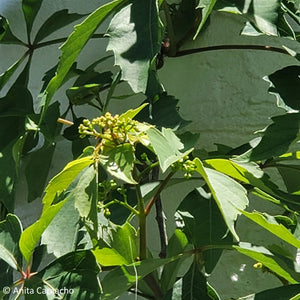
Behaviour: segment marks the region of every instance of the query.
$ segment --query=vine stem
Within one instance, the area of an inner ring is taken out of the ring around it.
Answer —
[[[285,48],[280,48],[271,46],[263,45],[241,45],[237,44],[235,45],[219,45],[203,47],[191,49],[188,49],[179,51],[174,55],[171,57],[179,57],[197,53],[210,51],[223,50],[253,50],[268,51],[291,55],[290,54],[287,50],[283,49]]]
[[[138,202],[138,209],[139,213],[138,215],[139,219],[139,223],[140,251],[139,256],[140,254],[140,260],[143,260],[147,258],[147,251],[146,232],[146,215],[145,210],[144,199],[143,199],[139,183],[137,186],[136,184],[136,190]]]

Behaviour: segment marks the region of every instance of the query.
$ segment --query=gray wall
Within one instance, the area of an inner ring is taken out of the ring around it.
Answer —
[[[200,133],[200,138],[197,146],[210,150],[215,149],[214,142],[223,143],[230,146],[237,146],[254,137],[254,131],[264,128],[269,122],[269,116],[283,113],[280,109],[276,107],[275,97],[267,93],[268,83],[261,78],[282,67],[296,63],[294,59],[283,54],[252,51],[229,50],[200,53],[189,56],[177,58],[166,58],[165,66],[158,72],[168,93],[175,96],[179,99],[180,112],[184,118],[193,121],[188,126],[188,130]],[[210,279],[224,298],[246,295],[254,291],[281,284],[272,275],[258,271],[252,268],[253,261],[249,260],[241,255],[225,252],[214,274]],[[185,46],[188,48],[212,45],[241,43],[252,44],[258,43],[276,45],[280,46],[281,42],[288,44],[286,40],[277,41],[272,38],[261,37],[249,38],[238,36],[243,24],[238,17],[221,13],[217,13],[212,16],[210,27],[202,33],[197,41]],[[55,64],[59,55],[58,45],[54,45],[46,49],[39,49],[34,56],[30,88],[34,93],[36,110],[39,106],[39,101],[37,97],[41,86],[41,80],[43,73]],[[53,0],[44,2],[42,9],[34,26],[34,31],[49,16],[55,11],[67,7],[73,12],[87,13],[91,11],[104,1],[91,0],[87,1],[75,0]],[[17,206],[16,213],[22,220],[25,227],[37,219],[41,210],[40,199],[30,204],[25,203],[26,186],[24,177],[21,175],[17,193]],[[0,0],[0,13],[10,20],[12,31],[20,37],[25,37],[23,16],[20,9],[20,0]],[[171,232],[174,227],[173,222],[174,212],[179,202],[185,195],[189,187],[193,186],[192,181],[166,191],[163,195],[163,200]],[[79,67],[84,67],[105,53],[105,43],[91,40],[79,58]],[[65,163],[72,159],[70,151],[65,150],[70,147],[63,141],[57,141],[57,150],[51,168],[51,176],[59,171]],[[18,58],[22,52],[22,48],[0,45],[1,58],[0,63],[0,73]],[[137,106],[143,97],[136,96],[131,99],[113,102],[110,109],[113,113],[121,112],[130,107]],[[156,227],[154,220],[149,220],[148,232],[151,246],[154,253],[158,253],[158,241],[154,238],[156,234]],[[238,227],[238,231],[245,240],[248,235],[256,237],[260,230],[248,232],[246,221],[241,220]],[[66,36],[73,30],[71,25],[52,37]],[[62,89],[56,94],[55,99],[66,99]],[[260,201],[253,199],[254,207],[264,208]],[[129,88],[124,84],[120,92],[128,93]],[[108,68],[112,62],[108,61],[106,67]],[[270,237],[262,235],[265,240]]]

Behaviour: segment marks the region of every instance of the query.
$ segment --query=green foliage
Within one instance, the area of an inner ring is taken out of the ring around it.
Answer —
[[[0,233],[0,297],[4,299],[17,299],[22,293],[25,299],[114,299],[127,292],[149,299],[223,299],[209,281],[209,275],[218,272],[216,266],[224,250],[242,254],[253,260],[253,266],[257,272],[267,272],[279,279],[283,286],[247,295],[240,295],[240,299],[299,299],[299,268],[300,231],[299,214],[299,174],[300,168],[299,137],[299,54],[294,49],[251,45],[250,50],[276,51],[296,59],[294,65],[287,66],[263,77],[270,83],[269,93],[276,96],[278,106],[287,111],[280,116],[270,116],[272,123],[264,129],[259,131],[260,137],[233,149],[221,144],[215,152],[199,151],[195,145],[199,136],[186,130],[187,121],[182,118],[177,107],[178,100],[165,91],[156,71],[164,65],[164,56],[176,57],[217,48],[211,47],[187,49],[193,39],[201,39],[201,33],[209,24],[210,14],[220,11],[238,14],[246,23],[242,33],[246,35],[267,35],[288,37],[297,47],[299,39],[300,11],[298,0],[230,1],[225,0],[139,1],[115,0],[99,7],[76,26],[70,36],[54,40],[48,39],[51,34],[86,16],[64,10],[53,12],[32,37],[32,28],[42,6],[42,0],[22,0],[22,6],[27,32],[26,42],[13,35],[6,17],[0,17],[0,44],[25,46],[26,51],[15,63],[0,75],[0,89],[8,91],[0,100],[0,208],[1,212]],[[61,55],[55,67],[44,71],[40,113],[34,110],[33,99],[28,83],[35,50],[61,42]],[[24,163],[29,202],[42,197],[43,209],[40,218],[23,231],[20,220],[13,214],[16,188]],[[118,69],[103,70],[103,62],[112,56],[95,57],[93,63],[81,71],[75,62],[89,39],[107,37],[107,49],[112,51]],[[172,226],[167,231],[163,209],[166,189],[189,179],[196,185],[174,208],[175,214]],[[127,102],[128,95],[114,95],[124,80],[131,86],[133,94],[143,96],[140,106],[117,115],[107,112],[109,104],[117,98]],[[73,159],[46,186],[58,140],[64,138],[72,142]],[[242,218],[250,220],[249,231],[256,226],[274,236],[274,243],[260,243],[240,235],[237,224]],[[162,249],[159,258],[149,250],[149,233],[157,235],[147,222],[155,205]],[[257,201],[271,202],[282,209],[282,214],[274,215],[270,212],[251,211],[252,203],[251,193],[259,197]],[[56,91],[71,78],[75,80],[65,88],[66,112],[60,113],[60,102],[53,101]],[[95,118],[91,120],[76,115],[74,106],[86,108]],[[105,34],[95,33],[100,25],[107,26]],[[237,45],[216,45],[223,49],[236,49]],[[272,170],[281,178],[280,187]],[[47,253],[56,258],[49,264]],[[42,296],[37,291],[47,291]]]

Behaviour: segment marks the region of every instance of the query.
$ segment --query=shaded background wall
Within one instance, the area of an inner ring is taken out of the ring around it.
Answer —
[[[214,150],[216,142],[235,147],[251,139],[255,131],[263,128],[270,123],[269,117],[283,112],[276,106],[276,98],[267,93],[268,83],[261,78],[285,66],[296,64],[293,58],[283,54],[255,51],[224,50],[200,53],[178,58],[166,58],[164,67],[158,73],[168,93],[179,99],[179,107],[182,117],[192,121],[186,129],[201,134],[197,147]],[[260,272],[252,268],[253,261],[237,253],[225,252],[210,280],[224,299],[231,297],[240,296],[281,284],[278,280],[270,274]],[[269,37],[244,37],[239,35],[243,25],[242,20],[237,16],[220,13],[213,14],[208,28],[201,34],[196,42],[186,44],[184,48],[189,48],[225,44],[264,44],[280,46],[282,41]],[[57,44],[36,51],[34,55],[29,86],[35,100],[35,110],[39,109],[39,92],[42,85],[41,79],[45,71],[54,66],[60,53]],[[35,23],[33,33],[53,12],[67,7],[71,12],[88,13],[107,1],[52,0],[44,2]],[[16,200],[16,213],[21,219],[25,228],[39,217],[41,209],[40,198],[29,204],[25,202],[26,188],[25,178],[21,171]],[[0,14],[9,19],[13,33],[24,40],[26,35],[20,0],[0,0]],[[194,184],[192,181],[164,191],[163,201],[171,233],[174,228],[174,213],[179,203]],[[106,40],[91,40],[78,58],[78,68],[84,68],[97,59],[105,55]],[[59,139],[51,168],[51,176],[57,173],[68,161],[72,160],[70,144]],[[24,52],[20,46],[0,45],[0,74]],[[238,223],[238,232],[242,240],[249,237],[266,240],[274,238],[252,225],[249,232],[247,220],[241,219]],[[112,101],[109,110],[114,114],[136,106],[143,100],[143,95],[138,95],[128,99]],[[156,256],[159,251],[159,245],[156,237],[157,231],[153,216],[149,221],[148,232],[151,248]],[[53,99],[61,101],[61,112],[68,105],[63,86]],[[50,37],[53,38],[66,36],[72,32],[72,26],[68,26]],[[256,199],[252,199],[253,207],[264,211],[264,204]],[[113,62],[112,58],[100,65],[101,70],[110,69]],[[123,83],[117,94],[130,93],[130,88]],[[94,117],[95,112],[88,111],[85,107],[82,112],[85,116]],[[276,207],[268,207],[269,210],[277,211]],[[26,158],[22,169],[26,169]],[[285,45],[289,45],[289,41],[284,41]],[[0,95],[6,94],[4,89]],[[105,26],[99,32],[105,30]]]

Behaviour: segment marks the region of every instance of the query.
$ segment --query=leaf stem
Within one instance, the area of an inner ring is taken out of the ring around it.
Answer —
[[[110,206],[110,205],[117,204],[118,204],[128,209],[133,213],[136,215],[139,215],[139,211],[137,210],[126,202],[121,201],[117,199],[114,199],[103,206],[104,209]]]
[[[148,204],[145,209],[145,212],[146,216],[149,214],[153,205],[158,198],[160,194],[167,184],[168,182],[175,173],[173,171],[169,173],[167,177],[163,180],[158,188],[158,189],[154,195],[150,200]]]

